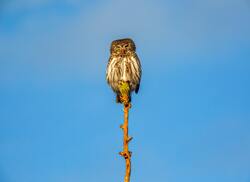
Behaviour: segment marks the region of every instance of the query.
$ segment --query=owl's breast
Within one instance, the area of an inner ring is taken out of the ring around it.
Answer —
[[[121,81],[125,81],[126,82],[131,80],[131,69],[129,61],[129,58],[128,57],[124,57],[121,62],[121,74],[122,72],[121,77]]]
[[[116,93],[119,89],[119,84],[121,81],[129,83],[131,91],[135,90],[140,82],[140,77],[141,71],[139,61],[140,60],[136,58],[138,57],[130,56],[112,56],[110,59],[107,69],[107,80],[109,84]]]

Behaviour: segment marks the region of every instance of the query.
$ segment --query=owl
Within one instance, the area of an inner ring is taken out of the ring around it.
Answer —
[[[116,40],[111,43],[110,52],[110,56],[107,67],[106,72],[106,78],[107,82],[116,94],[117,95],[116,100],[117,103],[121,103],[120,96],[121,94],[119,90],[119,85],[123,82],[127,82],[129,86],[129,101],[131,101],[131,97],[130,96],[132,92],[138,93],[140,85],[141,75],[141,66],[140,61],[136,53],[136,48],[135,44],[132,39],[126,38],[127,39],[122,39]]]

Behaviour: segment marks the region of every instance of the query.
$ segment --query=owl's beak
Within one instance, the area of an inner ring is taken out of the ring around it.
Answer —
[[[126,52],[126,49],[122,49],[121,52],[123,54],[127,53]]]

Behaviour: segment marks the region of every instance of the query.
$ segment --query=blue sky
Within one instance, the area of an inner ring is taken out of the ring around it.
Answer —
[[[127,37],[133,38],[137,46],[137,52],[141,60],[143,71],[141,87],[138,95],[133,95],[133,105],[130,115],[130,133],[134,138],[130,145],[133,153],[131,181],[184,182],[250,182],[250,87],[249,83],[250,77],[250,2],[245,0],[162,1],[122,0],[92,1],[68,0],[1,0],[0,6],[0,182],[89,182],[104,181],[115,182],[123,180],[124,170],[124,160],[117,154],[122,148],[122,131],[118,128],[122,121],[122,106],[115,103],[115,97],[105,80],[105,70],[109,55],[109,47],[112,40]]]

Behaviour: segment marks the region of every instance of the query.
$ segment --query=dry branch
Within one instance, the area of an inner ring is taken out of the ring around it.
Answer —
[[[132,139],[133,138],[128,136],[128,124],[129,110],[131,107],[130,98],[129,100],[130,95],[129,91],[129,87],[128,83],[124,82],[123,82],[120,87],[120,90],[121,94],[120,99],[122,102],[124,106],[124,122],[120,127],[123,131],[123,151],[119,153],[120,155],[124,157],[126,165],[126,168],[124,182],[130,182],[131,168],[131,154],[133,154],[129,151],[129,147],[128,144]]]

